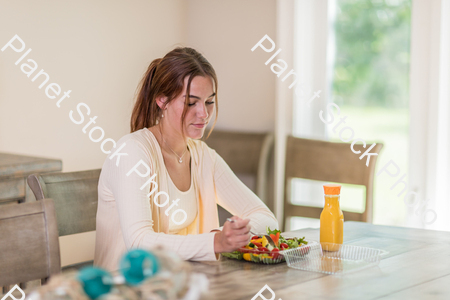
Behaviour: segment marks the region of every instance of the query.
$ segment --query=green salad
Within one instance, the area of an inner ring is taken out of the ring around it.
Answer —
[[[281,251],[301,247],[308,244],[304,237],[302,238],[286,238],[281,235],[281,231],[276,229],[271,231],[268,226],[266,235],[253,236],[247,245],[233,252],[226,253],[222,253],[223,256],[234,259],[250,261],[252,262],[270,264],[283,262],[284,258]]]

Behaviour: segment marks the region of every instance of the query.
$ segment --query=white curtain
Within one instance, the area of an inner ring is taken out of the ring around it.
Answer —
[[[298,76],[298,83],[289,89],[291,81],[282,82],[281,78],[277,78],[276,121],[276,137],[275,141],[276,181],[275,199],[277,204],[276,215],[281,221],[283,207],[285,152],[286,136],[290,134],[301,137],[327,140],[325,124],[318,117],[318,113],[328,102],[329,85],[331,81],[326,77],[331,75],[330,69],[333,62],[328,60],[334,56],[328,52],[333,49],[329,47],[329,28],[330,24],[329,7],[330,0],[277,0],[277,46],[283,49],[281,58],[285,60]],[[296,200],[315,199],[321,201],[323,195],[320,188],[316,194],[309,183],[296,184],[294,194],[302,196]],[[320,96],[308,105],[309,98],[320,89]],[[302,92],[294,92],[299,85]]]
[[[408,199],[412,207],[408,208],[407,221],[407,226],[450,231],[450,201],[448,188],[450,187],[450,18],[450,0],[413,0],[412,15],[410,97],[410,162],[409,189],[415,191],[419,196],[415,199]]]

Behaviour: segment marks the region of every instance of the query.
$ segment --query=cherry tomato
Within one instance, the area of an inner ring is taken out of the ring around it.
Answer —
[[[251,239],[252,240],[261,238],[258,236],[253,236]]]
[[[265,247],[258,247],[258,250],[261,252],[269,252],[269,250]]]
[[[287,249],[289,248],[288,244],[284,243],[282,243],[281,242],[280,247],[282,250]]]
[[[273,259],[277,259],[279,256],[280,258],[279,249],[275,248],[271,251],[271,254],[273,258]]]

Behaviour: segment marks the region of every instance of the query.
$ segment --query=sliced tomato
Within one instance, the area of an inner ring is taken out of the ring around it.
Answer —
[[[249,253],[254,249],[248,246],[244,246],[246,247],[242,247],[238,250],[241,252],[244,253]]]
[[[279,249],[275,248],[271,251],[271,254],[273,258],[273,259],[277,259],[279,256],[280,258]]]
[[[258,251],[265,253],[270,253],[270,251],[265,247],[258,247]]]
[[[262,247],[262,244],[257,242],[252,242],[253,244],[259,248],[260,247]]]
[[[253,240],[261,238],[258,236],[254,236],[250,239]]]
[[[289,248],[288,244],[284,243],[282,243],[281,242],[280,247],[282,250],[287,249]]]

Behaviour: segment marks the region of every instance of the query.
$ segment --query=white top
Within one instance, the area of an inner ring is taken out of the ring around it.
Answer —
[[[169,216],[169,234],[178,234],[187,235],[187,228],[196,218],[198,213],[197,200],[194,189],[192,168],[190,168],[190,178],[191,176],[190,186],[189,190],[183,192],[179,190],[173,182],[168,172],[167,171],[169,194],[171,199],[170,204],[179,199],[175,206],[168,212]],[[181,224],[176,224],[175,222],[181,223],[185,217],[182,211],[186,212],[187,219]],[[181,211],[176,211],[180,209]]]
[[[131,248],[151,249],[156,246],[161,245],[175,252],[184,260],[213,261],[219,259],[214,250],[214,237],[217,232],[210,232],[219,226],[217,204],[228,210],[231,214],[250,219],[251,231],[264,232],[267,226],[278,229],[278,223],[273,214],[261,200],[239,180],[220,156],[202,141],[188,139],[188,146],[191,157],[191,170],[197,201],[198,216],[188,227],[177,234],[169,234],[169,216],[165,215],[166,207],[159,207],[154,204],[154,192],[149,198],[150,186],[146,183],[156,172],[157,191],[169,191],[169,180],[162,153],[158,142],[149,129],[145,128],[123,136],[117,143],[117,147],[110,152],[103,165],[98,184],[98,206],[96,222],[96,239],[94,265],[112,272],[118,270],[119,262],[123,254]],[[138,170],[127,174],[140,162]],[[143,163],[151,168],[147,173]]]

